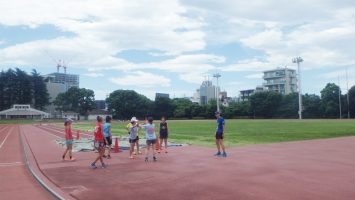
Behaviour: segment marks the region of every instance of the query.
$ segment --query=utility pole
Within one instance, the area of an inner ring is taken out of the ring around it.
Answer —
[[[297,63],[298,69],[298,82],[299,98],[299,118],[301,121],[302,117],[302,97],[301,82],[301,78],[300,63],[304,61],[303,60],[301,57],[297,57],[293,59],[292,60],[293,63]]]
[[[216,93],[217,99],[217,111],[220,112],[219,99],[219,78],[222,76],[218,73],[217,73],[213,75],[214,79],[215,77],[217,81],[217,86],[216,91],[217,95]]]

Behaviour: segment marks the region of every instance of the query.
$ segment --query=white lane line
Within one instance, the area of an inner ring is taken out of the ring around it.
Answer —
[[[11,162],[9,163],[0,163],[0,167],[17,166],[24,165],[24,163],[22,162]]]
[[[46,129],[48,131],[54,131],[58,133],[60,133],[64,135],[65,135],[65,133],[61,131],[48,127],[43,129]],[[89,134],[83,133],[79,133],[87,136],[93,137],[94,136]]]
[[[12,132],[12,130],[9,130],[9,131],[5,138],[0,145],[0,150],[7,139],[8,137]]]

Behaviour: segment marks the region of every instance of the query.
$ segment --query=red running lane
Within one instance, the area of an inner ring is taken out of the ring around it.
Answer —
[[[170,148],[169,153],[158,155],[158,162],[144,163],[144,156],[140,156],[134,160],[129,160],[127,152],[112,154],[112,160],[105,160],[110,166],[106,169],[91,170],[88,166],[95,156],[93,152],[73,154],[77,157],[77,162],[60,162],[60,155],[64,149],[54,143],[56,137],[34,126],[22,126],[42,171],[54,184],[74,197],[80,199],[107,199],[184,200],[229,200],[233,199],[244,200],[298,200],[302,199],[317,200],[355,200],[355,161],[354,157],[355,147],[355,137],[347,137],[331,139],[261,145],[228,149],[229,158],[214,157],[215,149],[194,146]]]
[[[0,128],[1,133],[0,138],[0,199],[23,199],[30,200],[53,199],[53,197],[43,188],[35,180],[30,174],[26,167],[24,163],[23,156],[23,152],[22,147],[20,143],[19,130],[18,126],[12,125],[1,125]]]

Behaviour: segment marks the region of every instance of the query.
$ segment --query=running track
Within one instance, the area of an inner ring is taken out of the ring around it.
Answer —
[[[0,199],[30,199],[34,199],[38,200],[45,199],[54,199],[51,195],[41,187],[39,183],[35,181],[35,180],[29,172],[25,165],[22,146],[20,145],[19,128],[18,126],[6,125],[0,125]]]
[[[128,159],[128,152],[113,154],[113,159],[107,161],[109,168],[93,170],[89,169],[88,165],[94,158],[94,153],[76,153],[77,162],[64,162],[59,159],[64,149],[55,144],[55,139],[61,138],[65,135],[58,129],[50,127],[37,127],[29,125],[24,125],[19,128],[34,156],[35,163],[39,166],[38,172],[43,174],[42,178],[59,194],[68,194],[67,198],[82,199],[143,199],[147,200],[172,199],[182,200],[189,199],[199,200],[236,199],[278,199],[297,200],[301,199],[342,200],[355,200],[355,137],[349,137],[330,139],[253,146],[229,149],[230,156],[226,159],[212,156],[214,149],[192,146],[171,148],[168,154],[159,155],[157,163],[144,163],[143,155],[132,161]],[[17,162],[13,160],[9,162]]]

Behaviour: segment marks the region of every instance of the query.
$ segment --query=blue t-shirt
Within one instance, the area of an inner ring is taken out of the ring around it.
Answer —
[[[225,121],[223,117],[219,117],[217,120],[217,133],[222,134],[223,132],[223,127],[225,123]]]
[[[103,126],[103,131],[104,137],[109,137],[110,135],[110,131],[111,123],[105,123]]]
[[[146,133],[146,139],[149,140],[154,140],[156,139],[155,128],[155,124],[148,124],[150,123],[142,125],[140,126],[145,129]]]

